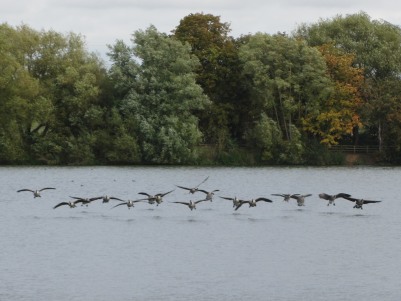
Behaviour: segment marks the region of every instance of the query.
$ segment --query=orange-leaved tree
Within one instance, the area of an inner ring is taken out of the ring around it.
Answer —
[[[340,49],[336,48],[331,44],[325,44],[318,47],[326,62],[328,75],[333,80],[333,91],[330,97],[326,101],[318,114],[308,115],[304,118],[303,125],[305,130],[319,137],[321,143],[327,145],[336,145],[343,137],[352,135],[354,127],[362,127],[359,113],[358,113],[363,101],[361,96],[361,92],[364,82],[363,70],[359,68],[353,67],[354,55],[343,53]]]

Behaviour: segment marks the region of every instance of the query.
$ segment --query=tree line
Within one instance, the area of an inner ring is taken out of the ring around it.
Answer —
[[[401,28],[382,20],[373,20],[363,12],[301,25],[290,34],[279,32],[273,35],[260,32],[235,38],[230,35],[230,24],[221,21],[219,16],[199,13],[186,15],[169,34],[159,32],[154,26],[133,32],[130,45],[120,40],[108,46],[111,65],[108,69],[97,55],[89,52],[81,35],[73,33],[63,34],[53,31],[37,31],[26,25],[12,27],[5,23],[0,26],[0,163],[7,164],[227,164],[342,164],[342,156],[328,151],[335,144],[366,145],[379,145],[382,162],[398,164],[401,159]]]

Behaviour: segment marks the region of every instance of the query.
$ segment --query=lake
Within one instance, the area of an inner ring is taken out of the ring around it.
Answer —
[[[238,168],[182,167],[0,167],[1,188],[0,209],[1,226],[0,231],[0,300],[219,300],[280,300],[284,301],[343,300],[400,300],[401,296],[401,168],[367,167],[296,168],[290,167]],[[141,201],[130,209],[123,205],[110,209],[120,201],[112,200],[104,205],[100,199],[86,206],[52,208],[58,203],[71,200],[70,196],[87,198],[106,195],[135,200],[141,198],[140,191],[152,194],[173,190],[158,207]],[[327,206],[327,201],[318,198],[320,192],[331,194],[348,193],[355,197],[383,202],[363,205],[363,210],[353,208],[354,203],[344,199],[336,199],[336,206]],[[194,187],[207,178],[198,188],[208,190],[218,189],[212,202],[201,202],[193,212],[186,206],[173,201],[201,200],[205,195],[201,192],[193,194],[176,186]],[[256,207],[249,208],[247,204],[235,211],[231,202],[218,196],[245,198],[268,197],[273,203],[258,202]],[[312,194],[301,208],[292,198],[288,203],[273,193],[289,193]],[[50,186],[57,189],[42,191],[42,198],[34,198],[31,192],[16,192],[22,188],[37,189]]]

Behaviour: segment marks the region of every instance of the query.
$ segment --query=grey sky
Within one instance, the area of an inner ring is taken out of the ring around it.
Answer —
[[[10,1],[0,0],[0,22],[14,26],[25,24],[37,30],[53,30],[63,33],[72,32],[82,34],[85,38],[89,50],[94,51],[104,57],[107,50],[106,44],[114,44],[116,39],[129,40],[133,32],[139,29],[145,29],[152,24],[161,32],[169,33],[178,25],[180,20],[191,13],[203,12],[219,16],[222,22],[230,23],[231,35],[237,37],[243,34],[259,32],[274,33],[279,31],[289,33],[302,23],[313,23],[321,19],[331,18],[338,14],[344,15],[364,11],[373,19],[382,19],[396,25],[401,25],[401,1],[389,0],[358,0],[354,1],[338,0],[282,0],[278,1],[266,0],[250,0],[246,1],[232,0],[110,0],[14,0]]]

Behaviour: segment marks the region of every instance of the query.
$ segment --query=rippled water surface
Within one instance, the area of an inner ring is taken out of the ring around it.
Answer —
[[[240,300],[390,300],[399,301],[401,297],[401,168],[198,168],[118,167],[51,168],[35,167],[0,167],[1,190],[0,205],[0,300]],[[93,197],[106,194],[125,199],[139,199],[138,191],[154,194],[173,190],[159,207],[139,202],[130,211],[124,206],[110,209],[119,202],[111,201],[108,205],[96,200],[88,206],[52,208],[60,202],[70,200],[70,196]],[[219,189],[213,201],[199,203],[195,211],[173,201],[199,200],[205,195],[199,192],[192,195],[176,186],[195,186],[209,175],[209,179],[199,187],[208,190]],[[327,206],[327,202],[318,198],[320,192],[332,194],[343,192],[362,198],[382,201],[381,203],[365,205],[363,210],[353,209],[353,203],[339,198],[334,206]],[[231,202],[217,196],[237,197],[247,199],[264,196],[272,199],[273,203],[259,202],[254,209],[245,205],[235,212]],[[287,203],[271,193],[311,193],[303,207],[298,207],[294,199]],[[22,188],[41,188],[50,186],[57,189],[43,191],[41,198],[34,199],[31,192],[15,192]]]

